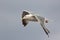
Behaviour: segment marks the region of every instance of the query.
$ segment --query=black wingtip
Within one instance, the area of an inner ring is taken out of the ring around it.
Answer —
[[[26,15],[30,14],[26,11],[23,11],[22,18]]]
[[[24,19],[22,19],[22,23],[24,26],[24,28],[27,24],[26,20]]]

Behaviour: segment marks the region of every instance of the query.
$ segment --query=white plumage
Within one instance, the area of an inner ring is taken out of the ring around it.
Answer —
[[[47,35],[50,36],[48,34],[51,32],[46,28],[44,24],[49,22],[48,21],[47,19],[46,21],[46,18],[36,15],[32,14],[28,11],[23,11],[22,16],[22,23],[24,26],[25,27],[28,23],[30,21],[36,22],[40,23],[41,26]]]

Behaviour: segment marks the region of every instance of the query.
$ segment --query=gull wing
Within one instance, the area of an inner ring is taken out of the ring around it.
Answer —
[[[28,23],[29,22],[25,19],[22,19],[22,23],[24,26],[25,27]]]
[[[45,18],[43,17],[37,16],[38,20],[38,23],[39,21],[42,27],[45,32],[48,36],[49,37],[48,33],[49,35],[50,31],[45,27],[44,22]]]
[[[23,11],[22,16],[22,18],[26,15],[30,14],[26,11]]]

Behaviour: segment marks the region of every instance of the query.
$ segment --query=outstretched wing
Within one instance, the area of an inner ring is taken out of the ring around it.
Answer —
[[[23,11],[22,16],[22,18],[26,15],[30,14],[26,11]]]
[[[45,32],[48,36],[49,37],[48,33],[49,35],[50,31],[45,27],[44,22],[45,18],[43,17],[37,16],[38,19],[42,27]]]
[[[22,23],[24,26],[25,27],[28,23],[29,22],[25,19],[22,19]]]

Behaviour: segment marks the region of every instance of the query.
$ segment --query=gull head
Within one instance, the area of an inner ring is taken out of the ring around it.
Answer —
[[[45,20],[45,23],[48,23],[48,20]]]
[[[54,21],[54,20],[49,19],[45,18],[45,23],[55,22]]]
[[[48,19],[46,17],[45,19],[45,23],[48,23]]]

